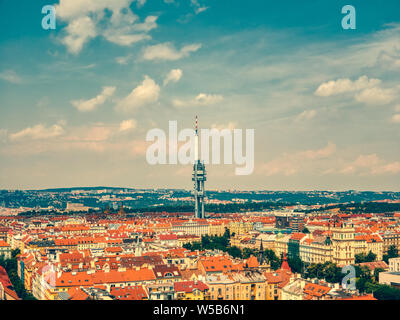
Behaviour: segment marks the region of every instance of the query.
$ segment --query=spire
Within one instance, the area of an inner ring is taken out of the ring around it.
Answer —
[[[196,163],[199,159],[199,152],[198,147],[199,143],[198,138],[198,118],[196,114],[195,121],[195,160],[194,158],[195,162]]]
[[[262,265],[265,259],[264,256],[264,252],[263,248],[262,239],[261,240],[260,246],[259,250],[258,257],[257,259],[259,264]]]

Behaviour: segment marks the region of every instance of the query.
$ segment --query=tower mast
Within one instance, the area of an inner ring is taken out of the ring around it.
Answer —
[[[195,218],[205,218],[204,203],[205,192],[204,191],[204,183],[206,180],[206,172],[204,162],[200,161],[199,157],[198,128],[198,119],[196,115],[195,120],[195,155],[194,159],[192,180],[194,183],[194,189],[193,191],[195,203]]]

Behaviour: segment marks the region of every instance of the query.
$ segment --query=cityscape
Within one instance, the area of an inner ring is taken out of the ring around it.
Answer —
[[[400,166],[398,145],[400,116],[400,29],[399,2],[389,0],[379,11],[371,1],[338,2],[321,5],[311,1],[282,3],[194,0],[40,0],[23,2],[26,7],[17,19],[17,3],[0,1],[0,12],[11,14],[1,19],[0,57],[0,300],[5,301],[108,301],[121,300],[154,303],[153,315],[189,316],[193,310],[175,301],[196,301],[199,315],[248,315],[247,303],[274,301],[371,301],[400,300]]]

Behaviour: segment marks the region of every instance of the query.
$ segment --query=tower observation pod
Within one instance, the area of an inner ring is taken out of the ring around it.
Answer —
[[[205,218],[204,199],[205,196],[204,183],[206,180],[206,171],[204,163],[199,158],[199,150],[198,123],[198,119],[196,115],[195,122],[195,156],[193,168],[192,180],[194,183],[194,188],[193,192],[195,203],[195,218]]]

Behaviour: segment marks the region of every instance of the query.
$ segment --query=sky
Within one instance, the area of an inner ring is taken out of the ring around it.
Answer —
[[[354,190],[399,191],[400,165],[400,1],[387,0],[383,4],[377,1],[314,1],[160,0],[0,0],[0,189],[34,189],[59,187],[104,186],[143,188],[192,188],[191,165],[150,165],[146,160],[146,135],[153,127],[168,131],[168,121],[177,120],[179,129],[191,128],[196,114],[201,128],[255,129],[255,169],[251,175],[235,175],[236,165],[208,165],[207,189],[270,190]],[[356,29],[342,29],[342,6],[350,4],[356,9]],[[52,4],[56,10],[56,29],[42,29],[42,8]]]

